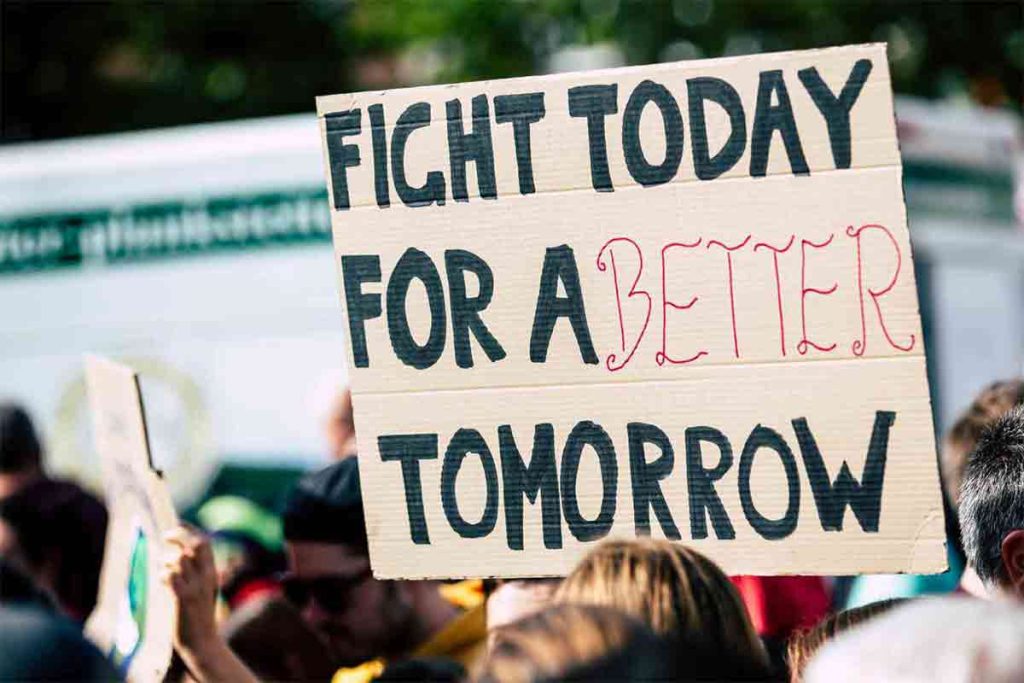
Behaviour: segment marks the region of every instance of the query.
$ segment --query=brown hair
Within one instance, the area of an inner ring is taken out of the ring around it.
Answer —
[[[959,505],[959,491],[965,466],[981,435],[989,426],[1015,406],[1024,404],[1024,379],[1012,379],[996,382],[985,388],[957,420],[950,429],[945,439],[940,458],[941,469],[946,494],[954,508]]]
[[[795,633],[789,640],[787,648],[787,662],[789,667],[791,683],[800,683],[803,679],[803,673],[811,659],[821,647],[841,633],[874,618],[907,601],[906,597],[879,601],[842,611],[828,616],[812,628]]]
[[[767,655],[753,627],[737,590],[717,565],[693,549],[663,540],[639,539],[627,541],[610,541],[599,546],[585,557],[556,591],[554,602],[599,605],[615,607],[644,622],[657,634],[671,637],[677,635],[691,643],[704,644],[716,650],[741,659],[753,667],[767,665]]]
[[[479,672],[480,683],[513,683],[562,678],[578,667],[596,663],[607,657],[628,649],[642,651],[656,641],[655,636],[640,622],[617,610],[602,607],[581,605],[557,605],[494,630],[492,644]]]

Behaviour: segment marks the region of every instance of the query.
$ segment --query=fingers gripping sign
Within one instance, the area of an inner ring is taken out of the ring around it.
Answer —
[[[208,540],[197,530],[182,524],[163,535],[164,549],[164,580],[170,587],[175,597],[177,612],[177,619],[174,634],[174,645],[192,674],[199,681],[251,682],[256,680],[252,674],[232,652],[218,633],[215,612],[218,587],[216,570],[212,550]]]
[[[178,611],[178,618],[175,640],[176,647],[195,647],[203,642],[204,638],[216,635],[215,606],[217,591],[217,578],[211,549],[207,540],[196,530],[182,525],[164,534],[165,579],[175,595]]]

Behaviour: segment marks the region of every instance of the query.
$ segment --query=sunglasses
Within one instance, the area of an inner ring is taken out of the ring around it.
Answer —
[[[358,573],[350,576],[325,576],[307,579],[285,574],[280,581],[285,598],[296,608],[302,609],[313,599],[323,609],[330,612],[343,612],[351,603],[352,592],[361,585],[371,576],[372,570],[368,567]]]

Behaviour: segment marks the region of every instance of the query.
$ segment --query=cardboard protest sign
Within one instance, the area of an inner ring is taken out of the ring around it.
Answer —
[[[159,473],[152,468],[144,411],[137,376],[131,368],[97,357],[87,357],[86,376],[95,442],[103,468],[109,519],[97,607],[86,624],[86,633],[118,666],[130,681],[160,681],[166,672],[172,655],[172,630],[176,621],[175,603],[171,589],[160,580],[162,535],[178,524],[170,496]]]
[[[928,388],[885,45],[838,48],[318,98],[325,153],[372,562],[377,577],[560,575],[603,538],[652,535],[686,542],[717,560],[731,574],[934,572],[945,567],[944,534]]]

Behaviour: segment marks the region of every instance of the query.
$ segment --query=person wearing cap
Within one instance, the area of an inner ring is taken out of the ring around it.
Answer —
[[[339,668],[333,679],[335,683],[367,682],[383,671],[386,663],[411,658],[439,657],[453,659],[470,669],[485,648],[486,622],[483,604],[465,610],[445,598],[445,593],[456,596],[466,591],[445,591],[434,581],[381,581],[371,576],[357,458],[348,458],[302,478],[289,496],[284,515],[284,537],[289,570],[282,580],[285,596],[299,610],[304,620],[325,638]],[[171,552],[165,563],[165,577],[177,597],[179,618],[174,643],[193,676],[200,681],[251,681],[256,679],[218,635],[214,615],[218,580],[208,540],[192,531],[181,527],[164,537]]]
[[[212,498],[203,504],[196,513],[197,522],[209,534],[218,574],[220,593],[230,611],[234,612],[251,601],[279,595],[281,591],[276,577],[285,569],[282,527],[280,518],[251,501],[240,496],[225,495]]]
[[[301,479],[293,491],[284,512],[284,532],[290,572],[283,581],[285,595],[301,610],[305,620],[326,637],[341,669],[333,680],[340,682],[368,680],[381,672],[385,662],[413,657],[448,657],[469,668],[482,651],[486,635],[485,615],[482,604],[464,611],[444,596],[458,591],[442,591],[442,585],[433,581],[380,581],[371,575],[357,458],[348,458]]]

